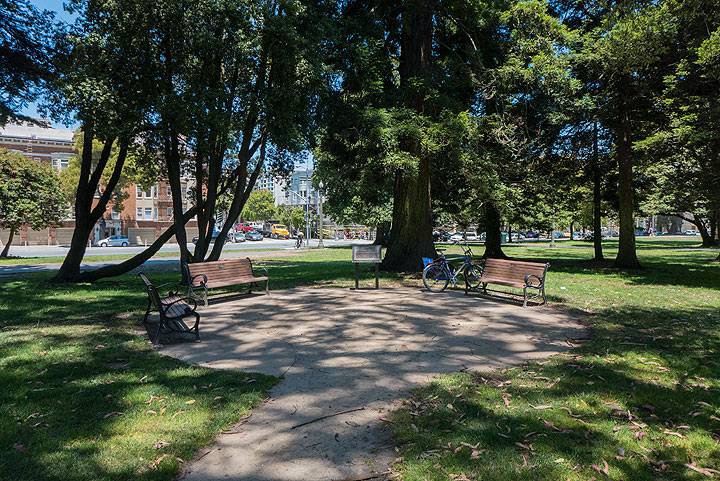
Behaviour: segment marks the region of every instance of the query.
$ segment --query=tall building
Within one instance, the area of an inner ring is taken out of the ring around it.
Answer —
[[[48,163],[59,171],[68,166],[69,160],[75,153],[73,139],[74,131],[66,129],[58,129],[35,126],[14,124],[9,124],[0,129],[0,148],[19,152],[34,160]]]
[[[312,184],[313,169],[296,169],[286,178],[280,177],[276,178],[266,175],[260,177],[257,182],[255,188],[257,190],[267,190],[273,193],[276,206],[282,205],[289,206],[303,206],[307,204],[309,195],[311,205],[315,205],[317,194]]]
[[[94,227],[90,241],[94,242],[109,235],[128,235],[131,244],[149,244],[164,230],[172,224],[173,217],[172,200],[169,184],[161,180],[146,189],[134,183],[124,186],[125,198],[120,207],[110,204],[102,218]],[[50,164],[59,172],[68,167],[70,159],[76,154],[73,141],[74,132],[66,129],[57,129],[26,125],[10,124],[0,129],[0,148],[19,152],[33,160]],[[75,220],[70,216],[59,227],[34,231],[25,225],[14,239],[14,244],[22,245],[45,244],[49,245],[69,243]],[[184,210],[189,209],[188,189],[191,184],[189,180],[182,182],[182,191],[185,201]],[[197,234],[196,221],[192,220],[187,224],[189,238]],[[8,238],[7,232],[0,229],[0,244]]]

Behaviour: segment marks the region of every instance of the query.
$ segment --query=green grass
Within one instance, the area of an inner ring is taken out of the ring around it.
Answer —
[[[394,424],[403,460],[394,467],[406,481],[434,480],[692,480],[709,479],[720,467],[720,264],[710,262],[717,253],[676,248],[675,243],[641,239],[639,254],[645,269],[621,273],[608,265],[592,263],[583,249],[507,247],[506,252],[514,257],[549,261],[548,292],[552,306],[578,315],[589,327],[588,338],[567,354],[556,356],[548,361],[505,370],[482,373],[462,373],[446,376],[423,388],[396,413]],[[615,253],[608,248],[606,254],[610,259]]]
[[[678,480],[709,479],[684,465],[720,470],[720,329],[720,264],[710,262],[718,253],[691,249],[697,243],[674,244],[662,239],[640,239],[642,271],[622,272],[587,260],[592,252],[582,248],[505,247],[512,257],[550,261],[548,292],[552,306],[575,314],[590,326],[590,339],[548,361],[491,373],[461,373],[443,377],[417,392],[394,417],[402,460],[394,467],[405,480],[602,480]],[[24,275],[3,282],[0,303],[0,480],[79,480],[172,479],[188,459],[224,429],[246,415],[276,380],[269,377],[196,368],[154,353],[137,325],[147,300],[138,278],[131,274],[93,284],[58,286],[48,283],[49,273]],[[270,270],[271,290],[299,286],[351,287],[354,275],[348,248],[332,248],[289,256],[271,252],[260,262]],[[419,276],[382,275],[381,286],[420,285]],[[178,281],[178,272],[165,267],[147,270],[155,283]],[[363,282],[372,285],[372,270],[363,270]],[[608,241],[606,255],[612,258],[614,244]]]

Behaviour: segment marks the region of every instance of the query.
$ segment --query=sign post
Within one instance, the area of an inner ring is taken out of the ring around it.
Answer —
[[[352,261],[355,266],[355,289],[359,289],[359,284],[360,264],[365,263],[370,263],[375,264],[375,289],[379,289],[379,265],[382,260],[381,252],[382,246],[378,245],[352,245]]]

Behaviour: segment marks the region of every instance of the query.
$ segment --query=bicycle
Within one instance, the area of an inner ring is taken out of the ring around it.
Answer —
[[[303,241],[302,237],[298,236],[296,239],[295,248],[298,249],[302,247]]]
[[[453,267],[446,258],[443,251],[447,249],[436,249],[439,253],[439,258],[432,260],[424,257],[423,260],[426,264],[422,277],[425,288],[432,292],[442,292],[447,289],[448,285],[452,283],[453,288],[457,286],[458,276],[462,275],[464,279],[471,288],[478,288],[482,272],[482,268],[479,264],[472,261],[473,255],[471,248],[466,244],[460,244],[463,250],[463,263],[456,268]]]

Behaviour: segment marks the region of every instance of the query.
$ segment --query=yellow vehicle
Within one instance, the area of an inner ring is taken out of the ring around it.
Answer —
[[[280,238],[289,239],[290,235],[288,228],[282,224],[273,224],[271,227],[271,238],[275,239]]]

